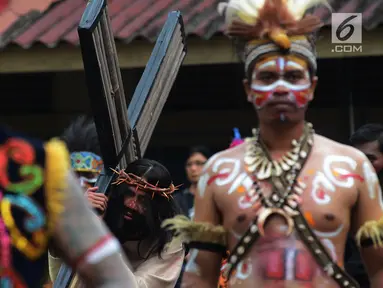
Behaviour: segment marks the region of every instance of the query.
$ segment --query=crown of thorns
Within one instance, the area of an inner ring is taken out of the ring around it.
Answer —
[[[157,194],[167,198],[172,197],[171,194],[178,190],[181,185],[179,185],[175,186],[172,182],[168,188],[164,188],[158,187],[158,182],[154,185],[149,183],[144,179],[132,173],[126,173],[125,171],[121,170],[117,171],[117,170],[111,168],[112,171],[118,175],[117,180],[111,184],[116,185],[120,185],[121,183],[125,183],[129,185],[135,186],[136,192],[139,188],[140,189],[147,192],[152,193],[152,198],[154,198],[154,195]]]

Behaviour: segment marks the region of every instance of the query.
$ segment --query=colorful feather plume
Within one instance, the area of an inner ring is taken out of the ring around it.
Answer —
[[[268,38],[274,42],[282,48],[287,49],[291,47],[289,36],[301,36],[311,33],[322,25],[322,20],[313,15],[305,15],[307,10],[317,5],[322,4],[330,8],[326,0],[232,0],[227,3],[220,3],[218,6],[218,12],[225,17],[225,21],[227,26],[227,32],[229,36],[238,37],[248,41],[256,39],[264,39]]]

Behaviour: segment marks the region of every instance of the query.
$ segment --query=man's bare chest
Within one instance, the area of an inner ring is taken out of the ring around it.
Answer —
[[[357,188],[358,182],[363,181],[363,175],[359,175],[356,171],[356,163],[351,157],[336,155],[315,155],[309,159],[299,174],[298,180],[304,187],[299,204],[303,214],[310,226],[321,233],[339,234],[341,230],[348,230],[351,209],[357,198]],[[248,192],[253,189],[255,182],[259,184],[264,195],[269,197],[273,189],[271,183],[267,180],[260,182],[250,173],[248,173],[242,159],[221,159],[216,168],[216,175],[210,178],[209,183],[217,186],[215,197],[216,202],[223,217],[223,223],[225,227],[240,234],[246,231],[251,220],[256,217],[258,208],[256,204],[257,197]]]

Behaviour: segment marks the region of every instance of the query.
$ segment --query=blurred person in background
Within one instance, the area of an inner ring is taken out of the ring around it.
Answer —
[[[54,139],[45,143],[41,141],[20,135],[8,129],[0,128],[1,172],[0,182],[1,198],[1,215],[0,219],[1,233],[1,272],[0,281],[2,287],[40,287],[44,274],[48,245],[53,246],[60,254],[68,265],[76,269],[88,287],[122,287],[130,280],[127,275],[125,257],[121,255],[121,246],[89,208],[83,196],[83,192],[70,170],[69,154],[63,142]]]
[[[85,115],[81,115],[71,122],[69,126],[65,129],[60,138],[66,145],[70,154],[70,161],[71,167],[77,177],[77,180],[85,192],[87,188],[92,187],[96,182],[97,178],[103,169],[103,165],[96,127],[92,118]],[[92,208],[99,208],[100,206],[106,198],[106,196],[100,193],[90,193],[86,195],[89,200],[94,198],[94,203],[97,203],[97,206]],[[48,256],[49,270],[51,270],[52,262],[58,257],[52,249],[50,250]],[[77,277],[76,276],[72,283],[77,283]]]
[[[352,146],[358,149],[365,154],[370,161],[376,172],[379,179],[380,185],[382,185],[383,151],[383,125],[376,123],[372,123],[364,125],[354,132],[350,138],[350,142]],[[346,245],[345,258],[345,267],[347,272],[356,279],[362,288],[366,288],[370,287],[370,284],[367,273],[354,239],[349,235]]]
[[[198,146],[194,146],[189,149],[188,156],[185,164],[185,168],[187,179],[189,183],[189,186],[179,192],[175,193],[174,198],[176,202],[180,208],[182,213],[189,218],[192,219],[194,215],[194,196],[197,190],[197,185],[204,165],[212,154],[207,146],[199,145]],[[187,263],[188,255],[186,255],[183,265],[181,274],[176,284],[175,288],[181,287],[182,280],[182,276]],[[188,254],[188,250],[186,246],[186,254]]]
[[[70,154],[71,167],[77,177],[77,180],[83,189],[84,194],[87,189],[95,184],[99,175],[103,169],[103,165],[96,126],[92,118],[85,115],[83,115],[76,118],[65,130],[61,136],[61,138],[66,144]],[[104,194],[89,192],[85,194],[85,195],[89,203],[91,203],[94,209],[99,209],[104,208],[104,204],[107,198]],[[55,271],[60,268],[55,266],[55,263],[62,263],[55,251],[51,249],[48,256],[49,268],[49,272],[51,281],[56,278]],[[78,280],[76,276],[72,282],[73,287],[75,287]]]
[[[367,157],[370,161],[374,168],[377,174],[381,184],[383,180],[383,124],[372,123],[371,124],[367,124],[361,127],[352,135],[350,139],[351,145],[363,152]]]
[[[101,157],[101,153],[96,126],[92,118],[84,115],[79,117],[74,121],[70,125],[64,132],[61,137],[66,144],[70,153],[71,161],[71,167],[76,174],[81,185],[84,189],[84,191],[87,191],[86,196],[94,209],[106,208],[102,206],[108,198],[102,193],[94,193],[86,190],[94,185],[103,168],[103,161]]]
[[[189,151],[185,166],[186,175],[190,185],[184,189],[174,194],[174,198],[184,215],[190,218],[193,218],[194,212],[194,196],[196,192],[197,188],[197,184],[199,180],[204,165],[207,161],[211,155],[210,149],[205,146],[200,145],[192,147]]]

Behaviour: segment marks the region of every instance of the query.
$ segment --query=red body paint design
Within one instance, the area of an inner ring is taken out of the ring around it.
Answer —
[[[295,257],[295,280],[306,281],[312,281],[314,274],[313,264],[312,261],[313,261],[311,257],[309,258],[306,251],[297,251]]]
[[[349,174],[344,174],[339,176],[339,178],[344,179],[353,178],[359,180],[359,181],[364,182],[364,177],[360,176],[362,175],[356,174],[351,173]]]
[[[209,179],[207,183],[207,185],[209,185],[217,179],[223,179],[229,176],[231,174],[227,173],[221,173],[223,174],[218,174],[213,176],[210,178]]]
[[[255,101],[254,102],[257,107],[263,107],[264,104],[270,100],[274,93],[278,91],[278,87],[276,87],[276,88],[270,91],[262,91],[255,89],[253,89],[253,91],[256,95]],[[308,99],[307,96],[310,90],[311,89],[304,89],[306,90],[296,91],[292,90],[290,91],[291,95],[295,97],[295,102],[298,108],[304,107],[308,103]]]
[[[285,260],[286,253],[285,249],[277,249],[279,250],[266,251],[260,254],[260,256],[264,262],[262,274],[263,274],[264,278],[272,280],[284,280],[285,278],[286,271],[285,267],[286,259]]]
[[[310,253],[305,250],[299,250],[288,248],[281,248],[277,249],[273,249],[262,251],[258,257],[261,262],[261,272],[265,280],[278,280],[295,281],[312,282],[316,271],[315,263]]]

